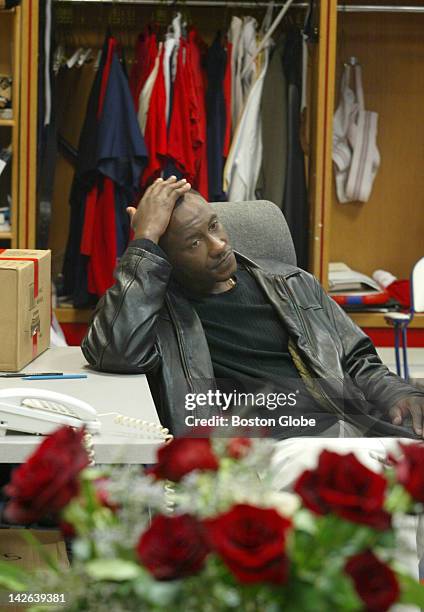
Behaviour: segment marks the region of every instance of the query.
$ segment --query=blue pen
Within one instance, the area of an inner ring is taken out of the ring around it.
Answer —
[[[35,374],[31,376],[27,376],[23,377],[23,380],[31,381],[32,380],[55,380],[76,379],[81,379],[88,378],[88,376],[86,375],[81,374],[57,375],[42,375],[38,376]]]

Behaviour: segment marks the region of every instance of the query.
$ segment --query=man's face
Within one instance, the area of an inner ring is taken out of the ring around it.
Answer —
[[[228,280],[237,269],[237,263],[226,232],[211,206],[199,196],[187,194],[183,202],[174,210],[167,230],[161,241],[161,245],[165,250],[174,269],[174,275],[180,284],[190,290],[199,293],[210,293],[218,291],[221,284]]]

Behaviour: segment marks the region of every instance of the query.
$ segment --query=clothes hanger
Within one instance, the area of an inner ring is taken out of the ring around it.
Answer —
[[[83,49],[77,61],[77,67],[82,67],[84,64],[89,63],[93,60],[92,55],[92,48],[86,48],[88,49]]]
[[[65,65],[66,64],[65,49],[62,43],[59,43],[56,47],[54,52],[53,55],[53,59],[52,63],[53,67],[53,72],[56,76],[57,75],[61,67]]]
[[[259,34],[261,37],[265,35],[269,28],[272,23],[272,17],[274,9],[274,0],[270,0],[268,7],[266,9],[265,14],[263,18],[259,32]]]
[[[262,40],[256,49],[255,53],[252,56],[249,61],[246,65],[242,73],[242,78],[247,74],[253,63],[262,50],[266,47],[272,35],[286,14],[292,4],[294,0],[287,0]]]

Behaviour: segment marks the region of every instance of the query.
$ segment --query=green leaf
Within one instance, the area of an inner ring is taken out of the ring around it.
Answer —
[[[87,563],[85,567],[88,575],[95,580],[103,581],[107,580],[120,581],[132,580],[138,577],[140,573],[140,569],[138,565],[130,561],[115,559],[96,559]]]
[[[312,513],[307,510],[300,509],[293,517],[296,528],[300,530],[308,533],[313,534],[317,531],[317,524],[316,519]]]
[[[421,608],[424,608],[424,586],[418,582],[410,576],[397,573],[397,577],[400,585],[401,591],[401,596],[399,602],[407,604],[414,604]]]
[[[406,512],[412,508],[414,504],[413,500],[411,496],[400,484],[396,484],[390,491],[387,497],[385,502],[385,506],[386,510],[392,513],[395,512]]]
[[[90,467],[89,469],[85,469],[80,475],[80,479],[87,481],[93,481],[98,479],[101,478],[107,477],[107,472],[103,469],[101,469],[97,467]]]
[[[0,586],[13,591],[20,591],[25,590],[28,582],[28,575],[26,571],[10,562],[0,561]]]

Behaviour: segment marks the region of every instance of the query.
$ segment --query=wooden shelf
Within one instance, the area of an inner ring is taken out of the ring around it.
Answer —
[[[0,127],[14,127],[15,125],[15,120],[13,119],[4,119],[0,117]]]
[[[0,232],[0,240],[12,240],[12,232]]]
[[[385,320],[385,313],[368,313],[364,312],[362,313],[349,313],[349,315],[355,323],[361,327],[375,327],[390,328],[389,324]],[[424,328],[424,314],[416,314],[412,322],[409,326],[409,328],[422,329]]]
[[[90,320],[94,311],[90,309],[78,309],[70,307],[59,307],[55,309],[55,313],[59,323],[88,323]]]
[[[92,316],[94,310],[88,309],[77,309],[70,307],[58,307],[55,311],[59,323],[88,323]],[[350,313],[350,317],[361,327],[386,328],[390,327],[384,318],[384,313],[364,313]],[[424,314],[420,315],[416,314],[409,328],[424,329]]]

